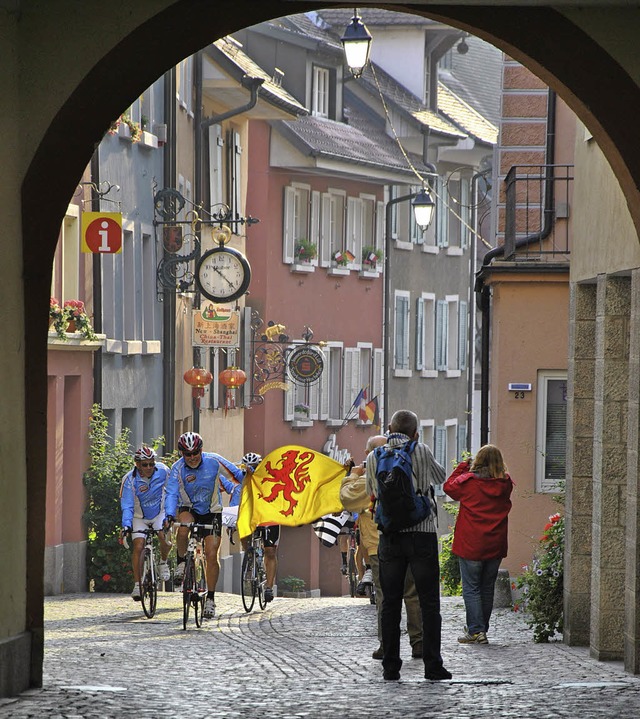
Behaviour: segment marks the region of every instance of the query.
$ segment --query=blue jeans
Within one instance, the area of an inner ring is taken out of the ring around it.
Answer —
[[[459,563],[462,582],[462,592],[466,613],[467,630],[469,634],[474,634],[488,631],[493,605],[495,584],[501,562],[501,558],[486,560],[470,560],[459,558]]]
[[[380,536],[378,554],[380,565],[380,581],[383,592],[381,619],[382,642],[384,650],[383,667],[387,672],[399,671],[402,665],[400,657],[400,623],[407,568],[411,568],[420,603],[423,633],[423,659],[426,672],[438,671],[442,667],[441,646],[441,627],[438,550],[436,533],[422,532],[398,532]]]

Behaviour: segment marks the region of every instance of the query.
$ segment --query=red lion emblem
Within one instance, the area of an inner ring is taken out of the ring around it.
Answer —
[[[310,481],[308,466],[315,456],[313,452],[300,452],[296,450],[289,450],[283,454],[276,464],[279,466],[273,467],[270,462],[266,462],[265,469],[271,476],[263,478],[261,483],[270,482],[274,483],[269,495],[262,495],[262,499],[267,502],[273,502],[280,493],[289,504],[288,509],[279,511],[285,516],[290,516],[299,502],[291,495],[303,492],[306,484]]]

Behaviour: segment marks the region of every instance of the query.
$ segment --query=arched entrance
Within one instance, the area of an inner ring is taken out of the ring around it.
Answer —
[[[5,191],[1,201],[7,225],[1,252],[2,279],[0,292],[8,326],[1,362],[7,390],[0,410],[2,473],[6,477],[0,521],[12,529],[3,549],[1,603],[4,609],[1,624],[5,656],[13,655],[18,668],[13,690],[39,684],[42,646],[42,565],[45,504],[45,464],[46,328],[45,311],[52,256],[64,207],[106,126],[144,87],[171,65],[212,40],[240,27],[272,17],[313,9],[312,4],[274,1],[257,6],[247,0],[213,3],[194,0],[157,0],[131,10],[130,2],[112,2],[101,17],[93,7],[81,8],[63,0],[54,7],[25,7],[20,14],[5,13],[0,29],[3,45],[14,50],[0,72],[0,81],[9,110],[3,127],[2,168]],[[558,91],[593,133],[618,177],[636,226],[640,229],[640,151],[629,123],[640,108],[640,61],[634,53],[639,19],[636,10],[593,8],[560,12],[546,8],[487,8],[397,4],[398,11],[425,13],[478,35],[509,52]],[[72,12],[79,14],[72,26],[65,20]]]

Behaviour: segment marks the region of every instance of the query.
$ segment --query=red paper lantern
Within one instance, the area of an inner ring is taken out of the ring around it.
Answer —
[[[201,367],[193,367],[186,371],[183,376],[185,382],[192,387],[192,396],[196,400],[196,404],[199,408],[199,402],[201,397],[204,396],[204,387],[210,384],[213,380],[213,376],[211,372]]]
[[[227,368],[220,373],[219,380],[227,389],[225,401],[225,416],[228,409],[235,409],[235,393],[231,391],[241,386],[247,381],[246,373],[238,367],[233,366]]]

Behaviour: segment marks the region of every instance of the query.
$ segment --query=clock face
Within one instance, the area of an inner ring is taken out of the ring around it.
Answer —
[[[227,302],[237,299],[247,291],[251,277],[251,271],[249,263],[242,253],[232,248],[221,246],[208,251],[204,253],[198,263],[196,270],[196,280],[199,288],[203,295],[212,301],[221,302]]]

